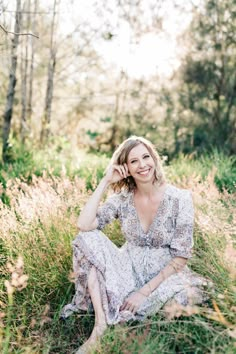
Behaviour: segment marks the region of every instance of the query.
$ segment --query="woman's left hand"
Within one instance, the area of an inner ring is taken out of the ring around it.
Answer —
[[[132,313],[136,313],[138,309],[139,309],[141,305],[147,297],[139,292],[135,292],[132,294],[127,298],[125,300],[123,304],[120,308],[121,311],[126,310],[128,310],[132,312]]]

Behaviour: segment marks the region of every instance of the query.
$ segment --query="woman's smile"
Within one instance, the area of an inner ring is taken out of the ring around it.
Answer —
[[[148,169],[137,172],[139,175],[145,176],[149,175],[150,170],[152,169],[150,168]]]

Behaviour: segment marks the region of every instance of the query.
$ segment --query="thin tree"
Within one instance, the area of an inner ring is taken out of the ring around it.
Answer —
[[[35,42],[33,37],[31,40],[31,58],[30,62],[29,79],[29,87],[27,103],[27,115],[29,123],[30,125],[32,113],[32,107],[33,89],[34,69],[35,48]],[[34,11],[32,25],[32,31],[35,32],[36,28],[36,17],[38,9],[38,0],[35,0],[34,3]]]
[[[24,49],[24,55],[22,55],[21,66],[21,101],[22,105],[21,114],[21,124],[20,126],[21,140],[24,144],[26,137],[29,128],[27,120],[28,119],[27,114],[27,107],[28,101],[27,103],[28,94],[27,96],[28,86],[28,74],[29,52],[29,36],[26,36],[25,41],[25,48],[22,48],[22,52]],[[25,4],[27,9],[27,20],[26,22],[27,30],[28,32],[30,26],[31,2],[32,1],[28,0]]]
[[[56,8],[59,4],[59,1],[57,5],[57,0],[54,0],[53,11],[53,15],[51,27],[50,42],[50,57],[48,65],[47,87],[46,90],[45,105],[42,123],[40,138],[41,143],[44,143],[46,141],[50,134],[51,111],[52,107],[53,95],[54,82],[54,78],[56,66],[56,48],[54,38],[55,34],[56,22]]]
[[[8,89],[7,94],[7,98],[5,110],[3,116],[3,138],[2,157],[4,162],[7,162],[9,158],[9,137],[12,117],[13,111],[13,105],[15,93],[15,89],[17,78],[16,80],[17,57],[17,49],[19,41],[19,36],[21,25],[21,17],[22,19],[21,10],[21,0],[17,0],[16,5],[15,25],[14,30],[14,34],[12,42],[11,55],[11,65],[9,79]]]

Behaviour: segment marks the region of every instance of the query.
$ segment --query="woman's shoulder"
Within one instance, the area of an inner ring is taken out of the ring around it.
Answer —
[[[191,198],[191,194],[192,194],[191,190],[187,189],[180,188],[176,186],[171,184],[167,184],[167,188],[166,191],[167,195],[173,198],[181,199],[184,198]]]

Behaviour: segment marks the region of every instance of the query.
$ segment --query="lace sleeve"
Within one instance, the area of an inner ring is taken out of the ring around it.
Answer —
[[[118,218],[119,214],[120,199],[118,194],[115,194],[108,198],[106,202],[98,208],[97,214],[98,226],[97,228],[100,230],[104,228],[105,226],[106,225],[112,222],[113,220]]]
[[[194,215],[194,211],[192,197],[191,192],[185,190],[180,197],[179,202],[179,211],[178,216],[176,220],[176,227],[175,232],[170,245],[170,251],[172,256],[175,257],[179,256],[180,257],[189,258],[193,255],[191,253],[193,245],[193,231]]]

